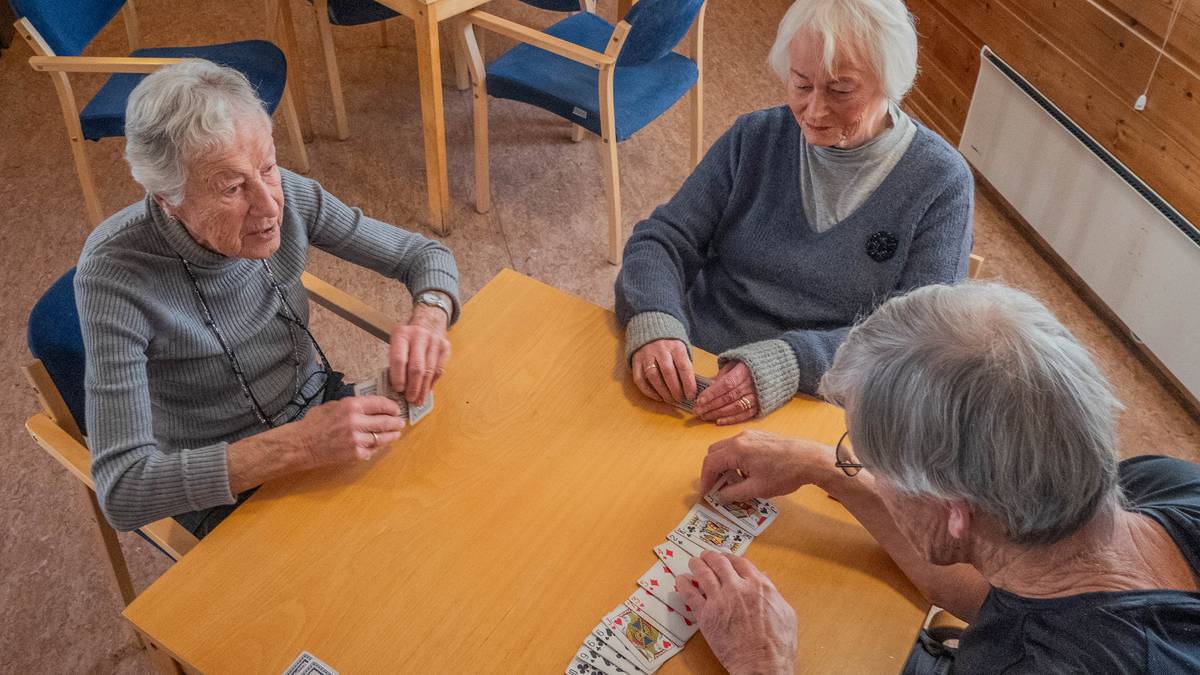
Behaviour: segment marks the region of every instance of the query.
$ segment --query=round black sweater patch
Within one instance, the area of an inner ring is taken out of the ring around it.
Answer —
[[[899,241],[892,233],[885,231],[878,231],[869,237],[866,244],[866,250],[869,256],[874,260],[878,262],[883,262],[893,257],[898,247]]]

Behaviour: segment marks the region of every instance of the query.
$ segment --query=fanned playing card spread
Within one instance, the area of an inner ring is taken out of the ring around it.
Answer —
[[[711,509],[701,504],[694,505],[678,526],[668,533],[666,541],[653,548],[658,561],[637,580],[637,588],[624,603],[607,614],[585,639],[583,644],[566,669],[567,675],[650,675],[681,650],[699,628],[695,612],[675,589],[678,575],[690,574],[689,561],[706,550],[743,556],[751,542],[775,520],[779,511],[768,501],[761,499],[724,503],[715,495],[720,489],[742,479],[736,472],[727,472],[704,498]]]

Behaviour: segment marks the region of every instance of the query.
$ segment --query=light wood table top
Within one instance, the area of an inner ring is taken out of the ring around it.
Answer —
[[[303,474],[269,483],[134,601],[123,614],[146,635],[188,667],[209,673],[279,673],[304,649],[346,675],[379,672],[446,673],[562,673],[590,629],[635,589],[635,580],[657,560],[652,550],[697,500],[697,478],[708,445],[738,431],[696,422],[671,408],[645,400],[634,388],[623,364],[619,331],[612,313],[506,269],[472,299],[451,335],[455,357],[436,390],[436,409],[374,461],[349,468]],[[799,672],[899,672],[927,606],[882,550],[839,504],[812,487],[776,501],[782,514],[746,554],[770,576],[799,615]],[[835,442],[844,429],[840,410],[815,400],[797,399],[767,418],[748,426]],[[699,633],[660,673],[721,672]],[[714,357],[696,352],[699,372],[715,372]]]

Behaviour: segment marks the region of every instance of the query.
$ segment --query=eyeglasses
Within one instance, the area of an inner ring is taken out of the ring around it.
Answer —
[[[856,462],[849,439],[847,430],[840,438],[835,448],[835,466],[841,469],[848,477],[854,477],[864,468],[863,464]]]
[[[196,296],[205,316],[205,322],[213,332],[224,352],[245,398],[250,404],[259,422],[271,429],[294,420],[319,396],[325,401],[329,400],[334,391],[341,383],[341,376],[334,371],[315,337],[299,317],[280,288],[267,261],[262,261],[268,280],[281,302],[281,308],[277,316],[287,324],[289,336],[293,349],[293,355],[295,393],[282,410],[273,415],[267,413],[251,389],[238,359],[227,343],[223,334],[214,319],[213,315],[190,264],[183,257],[179,257],[191,281]],[[312,373],[300,385],[299,376],[302,361],[300,355],[300,346],[295,334],[295,327],[300,328],[308,337],[319,356],[323,368]],[[304,392],[319,378],[322,382],[310,395],[302,396]],[[294,406],[294,411],[288,412]]]

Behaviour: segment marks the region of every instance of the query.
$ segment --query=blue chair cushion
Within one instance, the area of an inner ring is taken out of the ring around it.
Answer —
[[[560,12],[574,12],[581,11],[581,3],[577,0],[520,0],[524,3],[541,9]]]
[[[632,26],[617,62],[619,66],[640,65],[658,60],[672,51],[688,32],[705,0],[637,0],[624,19]]]
[[[287,68],[286,59],[278,47],[267,41],[254,40],[224,44],[171,48],[151,48],[136,50],[130,55],[136,57],[177,58],[201,58],[236,69],[248,78],[269,113],[273,113],[281,98],[286,82]],[[125,110],[129,96],[134,88],[145,76],[141,74],[114,74],[81,111],[80,119],[84,137],[89,140],[124,136]]]
[[[397,17],[398,13],[372,0],[328,0],[328,12],[331,25],[352,26],[373,23]]]
[[[11,4],[16,16],[27,18],[46,41],[54,54],[61,56],[78,56],[92,40],[113,18],[125,4],[125,0],[12,0]]]
[[[486,83],[489,94],[495,97],[525,102],[560,116],[597,134],[601,134],[599,106],[598,70],[527,44],[521,44],[507,52],[487,67]],[[697,81],[698,71],[694,61],[672,52],[656,61],[637,66],[617,66],[614,80],[614,101],[617,141],[624,141],[673,106]],[[603,52],[614,29],[613,25],[592,13],[579,13],[556,23],[544,32],[592,50]]]
[[[85,391],[84,387],[85,355],[73,285],[76,268],[72,268],[55,282],[38,301],[31,312],[28,326],[27,339],[31,354],[43,363],[83,433],[87,434],[85,423]]]

